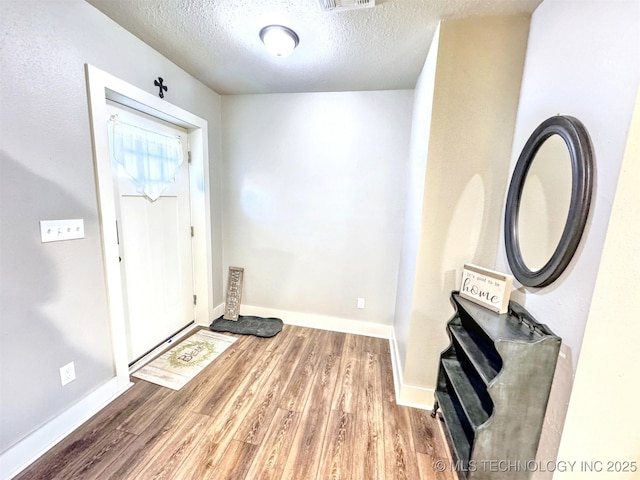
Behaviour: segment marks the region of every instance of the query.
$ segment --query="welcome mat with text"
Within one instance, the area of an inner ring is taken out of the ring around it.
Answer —
[[[220,334],[207,330],[200,330],[184,340],[131,375],[135,377],[175,390],[179,390],[237,340],[235,337]]]

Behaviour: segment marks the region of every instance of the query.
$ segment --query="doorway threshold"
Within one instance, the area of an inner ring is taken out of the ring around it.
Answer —
[[[129,364],[129,374],[133,373],[157,357],[176,344],[180,340],[186,337],[199,327],[194,320],[176,332],[153,348]]]

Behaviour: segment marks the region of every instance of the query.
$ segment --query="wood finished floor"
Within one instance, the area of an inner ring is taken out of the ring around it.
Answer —
[[[240,479],[332,480],[453,479],[450,472],[436,472],[432,465],[437,460],[447,458],[437,420],[430,418],[430,412],[396,405],[388,340],[284,325],[283,332],[270,340],[244,335],[179,392],[136,379],[134,386],[20,474],[16,479],[208,479],[223,480]]]

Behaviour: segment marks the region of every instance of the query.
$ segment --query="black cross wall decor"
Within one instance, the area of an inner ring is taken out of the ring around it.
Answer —
[[[168,90],[167,86],[163,85],[163,81],[164,81],[162,77],[158,77],[158,79],[154,81],[154,85],[158,87],[159,87],[159,96],[160,98],[164,98],[164,92]]]

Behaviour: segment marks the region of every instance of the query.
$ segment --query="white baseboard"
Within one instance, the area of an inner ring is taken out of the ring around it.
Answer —
[[[404,383],[403,375],[403,371],[395,335],[392,328],[392,334],[390,340],[390,346],[396,401],[397,404],[415,408],[432,410],[434,402],[434,389],[410,385]]]
[[[119,387],[117,378],[114,378],[50,421],[46,424],[23,439],[0,455],[0,478],[7,480],[18,474],[81,425],[134,384],[127,385],[124,389]]]
[[[432,389],[406,384],[401,385],[398,404],[410,407],[421,409],[432,410],[434,403],[434,389]]]
[[[359,320],[298,312],[289,311],[244,305],[241,306],[241,315],[246,315],[266,317],[274,317],[282,319],[284,324],[360,335],[370,336],[380,338],[390,338],[392,333],[392,326]]]
[[[223,315],[224,315],[225,308],[225,304],[221,303],[213,309],[211,316],[208,323],[206,325],[208,326],[214,320],[218,318]]]
[[[392,334],[389,340],[390,346],[390,351],[392,366],[392,375],[393,375],[396,403],[400,404],[399,400],[402,382],[402,376],[403,368],[400,355],[398,350],[398,346],[397,341],[395,335],[395,331],[396,330],[392,329]]]

